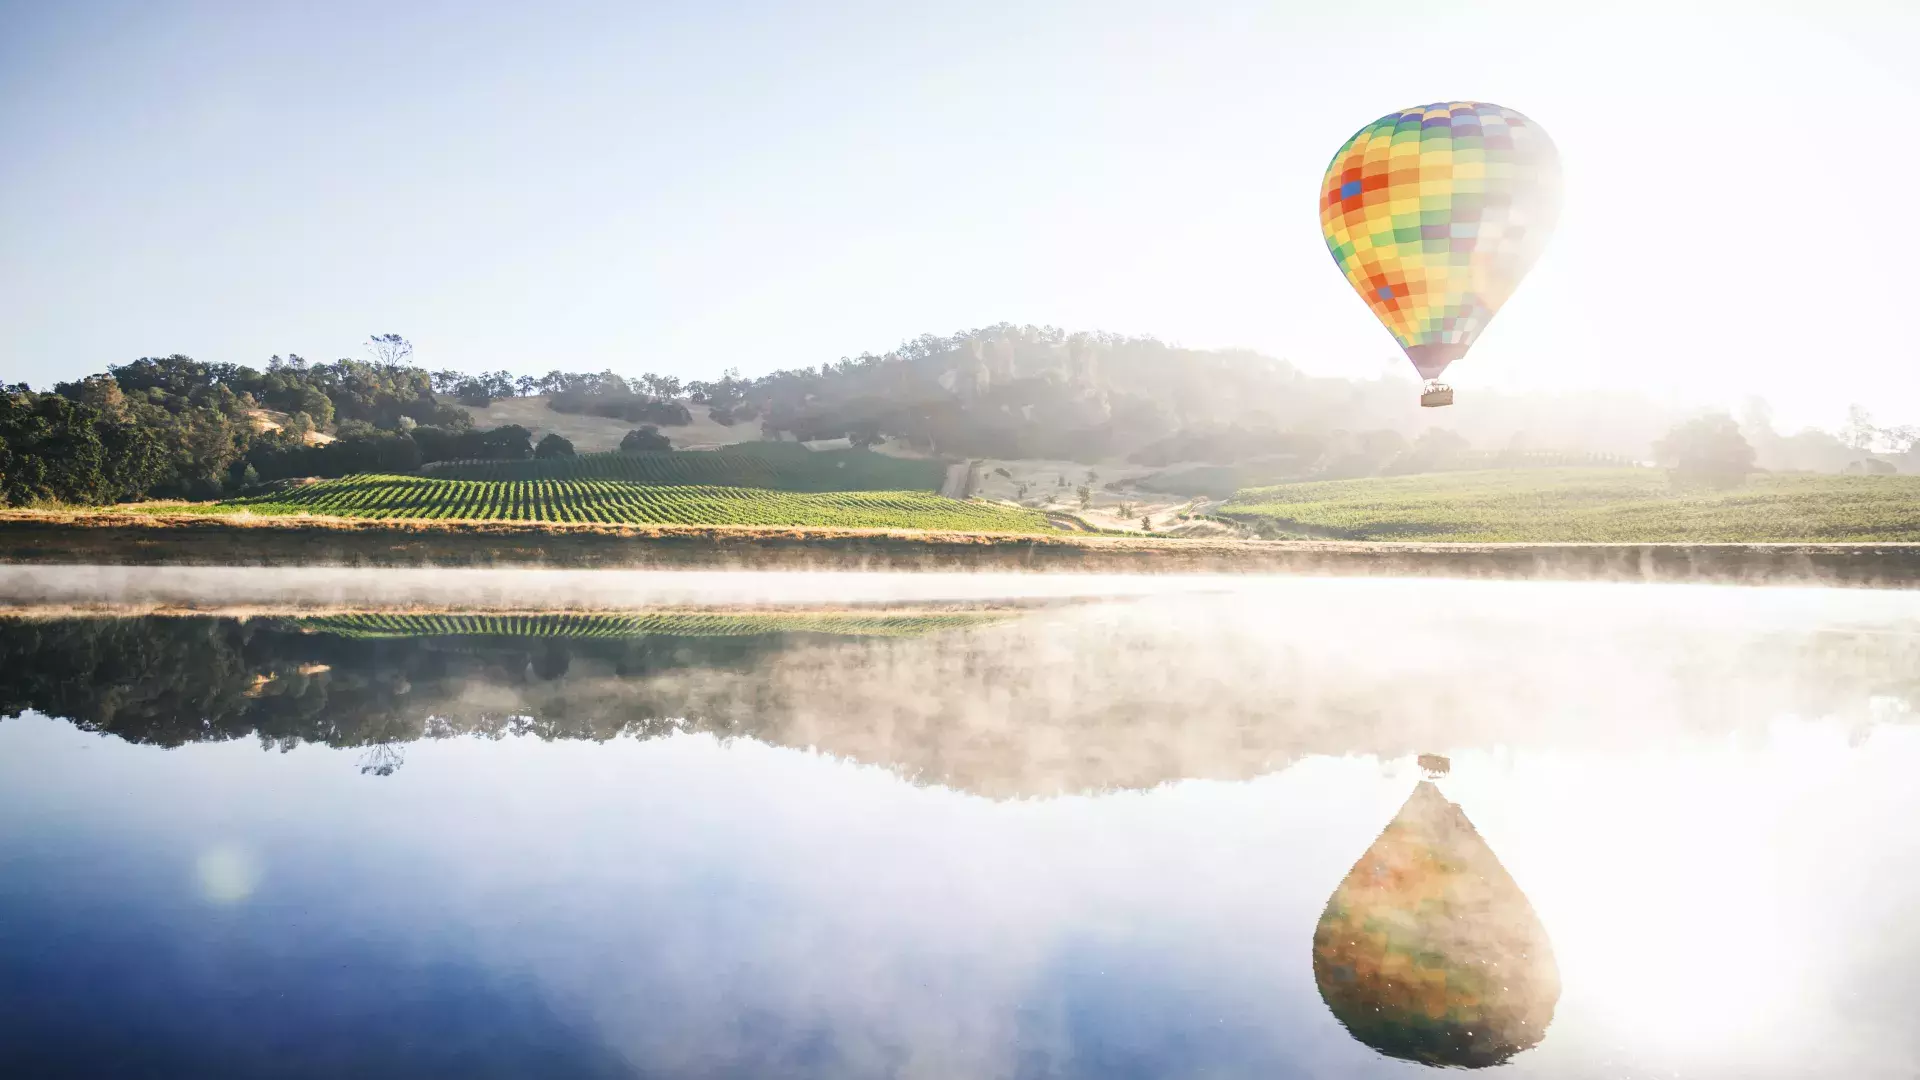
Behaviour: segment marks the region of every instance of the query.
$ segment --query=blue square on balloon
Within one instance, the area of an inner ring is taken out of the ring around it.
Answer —
[[[1355,180],[1343,183],[1340,189],[1340,198],[1344,200],[1361,194],[1362,186],[1360,181]]]
[[[1377,289],[1377,296],[1382,299],[1389,299],[1394,295],[1390,286],[1382,286]]]

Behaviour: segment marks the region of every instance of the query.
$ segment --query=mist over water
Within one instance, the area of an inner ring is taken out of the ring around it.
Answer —
[[[1451,757],[1439,787],[1522,893],[1556,957],[1559,994],[1548,1024],[1502,1067],[1522,1076],[1912,1076],[1920,1057],[1913,1028],[1920,846],[1905,826],[1920,810],[1920,595],[1866,591],[1324,579],[1001,579],[988,576],[177,571],[40,580],[41,596],[70,610],[0,623],[0,955],[0,1064],[179,1075],[276,1069],[296,1075],[889,1076],[1405,1075],[1427,1067],[1386,1056],[1331,1011],[1315,978],[1315,924],[1414,789],[1421,752]],[[864,605],[859,621],[757,622],[723,614],[617,624],[620,605],[713,610],[747,604],[783,615]],[[248,618],[84,616],[88,590],[130,588],[152,608],[283,607]],[[434,620],[435,608],[601,611],[541,621]],[[424,613],[377,619],[313,614],[367,599]]]
[[[1111,598],[1233,588],[1239,579],[1231,575],[1195,574],[1160,575],[975,573],[969,572],[878,573],[862,571],[427,569],[61,566],[0,566],[0,595],[15,605],[105,607],[120,611],[150,609],[216,610],[265,607],[346,608],[355,610],[422,609],[594,610],[660,606],[775,606]]]

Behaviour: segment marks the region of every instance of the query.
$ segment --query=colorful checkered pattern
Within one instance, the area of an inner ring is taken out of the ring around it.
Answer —
[[[1515,111],[1487,103],[1451,101],[1391,113],[1358,131],[1335,155],[1325,174],[1320,204],[1323,234],[1343,273],[1427,379],[1436,378],[1449,362],[1464,354],[1536,260],[1556,217],[1559,185],[1558,153],[1541,127]]]

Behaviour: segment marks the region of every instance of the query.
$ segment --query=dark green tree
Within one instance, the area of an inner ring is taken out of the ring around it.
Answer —
[[[1738,485],[1755,467],[1755,453],[1732,416],[1717,413],[1700,416],[1678,424],[1653,445],[1656,460],[1672,469],[1676,479],[1719,486]]]
[[[656,452],[672,450],[671,440],[652,425],[646,425],[628,432],[621,441],[619,448],[623,453]]]

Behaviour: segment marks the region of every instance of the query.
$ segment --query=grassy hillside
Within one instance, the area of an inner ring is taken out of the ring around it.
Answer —
[[[388,519],[511,520],[551,522],[650,523],[896,528],[983,532],[1035,533],[1053,531],[1042,514],[1025,509],[950,499],[920,491],[850,491],[805,493],[718,486],[662,486],[603,479],[511,481],[463,480],[391,475],[355,475],[216,504],[215,510],[278,514],[310,514]]]
[[[1565,468],[1446,473],[1284,485],[1241,490],[1220,510],[1221,515],[1257,526],[1264,534],[1362,540],[1424,540],[1466,542],[1767,542],[1920,541],[1920,477],[1759,474],[1740,487],[1724,491],[1677,491],[1663,470]]]
[[[486,407],[456,405],[471,416],[475,426],[484,429],[507,424],[516,424],[528,428],[536,442],[548,433],[557,433],[568,439],[582,453],[614,450],[626,433],[638,425],[628,421],[597,416],[556,412],[547,407],[547,395],[498,399]],[[694,421],[691,425],[668,426],[661,429],[678,449],[706,448],[760,439],[761,431],[757,421],[724,426],[709,420],[706,407],[689,404]]]
[[[897,458],[862,450],[811,451],[795,443],[760,442],[708,451],[682,451],[630,454],[613,452],[534,460],[452,463],[430,469],[428,474],[437,478],[496,481],[603,479],[666,485],[744,487],[783,491],[939,491],[947,468],[942,461]]]

